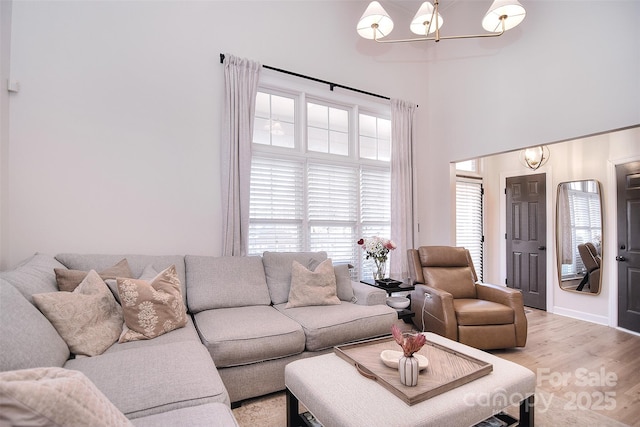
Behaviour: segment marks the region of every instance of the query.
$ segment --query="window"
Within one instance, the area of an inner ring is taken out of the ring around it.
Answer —
[[[251,168],[249,254],[258,255],[266,251],[326,251],[333,262],[352,262],[360,274],[366,274],[372,269],[364,260],[363,252],[356,243],[359,238],[377,235],[388,237],[390,232],[390,175],[391,129],[389,105],[384,104],[362,105],[362,100],[324,99],[311,91],[301,90],[297,92],[261,86],[257,95]]]
[[[479,281],[483,281],[483,246],[484,242],[483,229],[483,190],[481,179],[457,177],[456,184],[456,245],[465,247],[469,250]]]

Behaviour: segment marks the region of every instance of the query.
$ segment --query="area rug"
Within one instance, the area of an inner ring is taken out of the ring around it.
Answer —
[[[584,427],[626,427],[626,425],[592,410],[574,408],[571,403],[556,394],[552,394],[542,390],[536,390],[535,425],[541,427],[577,426]],[[264,427],[284,427],[286,423],[286,401],[284,391],[245,401],[242,406],[233,410],[234,415],[241,427],[259,426]],[[506,408],[505,412],[516,418],[519,416],[518,406]]]

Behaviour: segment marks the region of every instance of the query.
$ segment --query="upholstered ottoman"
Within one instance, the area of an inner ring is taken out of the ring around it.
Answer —
[[[472,426],[500,412],[510,405],[520,403],[520,426],[533,426],[533,407],[536,379],[535,374],[527,368],[476,349],[431,333],[426,333],[427,340],[440,344],[493,365],[493,370],[489,374],[429,399],[410,406],[375,381],[359,374],[353,365],[333,353],[296,361],[287,365],[285,369],[285,381],[287,389],[287,417],[289,426],[299,425],[298,402],[302,403],[324,427],[349,425],[350,427],[379,425],[400,427],[405,426]]]

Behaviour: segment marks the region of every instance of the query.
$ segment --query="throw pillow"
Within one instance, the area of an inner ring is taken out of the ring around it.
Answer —
[[[286,308],[316,305],[333,305],[340,304],[340,300],[337,296],[336,279],[331,259],[327,259],[320,264],[314,271],[311,271],[296,261],[292,262],[291,283],[291,287],[289,295],[289,299]]]
[[[142,339],[151,339],[186,325],[186,308],[183,301],[180,282],[174,264],[160,273],[150,281],[139,279],[117,278],[118,291],[123,308],[126,327],[139,334],[128,334],[126,329],[120,338],[120,342]]]
[[[353,286],[351,283],[351,277],[349,269],[349,264],[339,264],[334,266],[334,270],[336,279],[337,295],[340,300],[355,303],[357,300],[354,293]]]
[[[101,354],[110,346],[117,341],[122,329],[123,319],[122,309],[115,300],[114,296],[96,271],[91,270],[86,277],[73,292],[56,292],[33,295],[34,303],[51,323],[67,344],[72,353],[82,355],[93,356]]]
[[[59,291],[72,291],[82,282],[89,272],[84,271],[59,268],[55,268],[54,270]],[[100,277],[104,280],[110,279],[114,279],[117,277],[133,277],[126,257],[116,264],[106,269],[99,273]]]
[[[271,301],[274,305],[287,302],[290,291],[292,266],[292,262],[296,261],[311,270],[315,269],[321,262],[327,259],[327,252],[273,252],[265,251],[263,254],[263,262],[266,279]]]
[[[82,372],[55,367],[47,367],[4,372],[0,373],[0,426],[5,422],[9,425],[54,426],[132,426],[132,424]]]

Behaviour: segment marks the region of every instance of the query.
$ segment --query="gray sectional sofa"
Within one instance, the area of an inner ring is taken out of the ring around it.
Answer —
[[[386,292],[350,280],[347,266],[335,266],[339,303],[287,308],[292,267],[294,259],[311,270],[326,258],[326,253],[266,253],[261,257],[232,257],[61,254],[54,257],[38,253],[10,271],[0,272],[0,373],[40,367],[59,367],[83,373],[135,426],[190,425],[237,426],[230,409],[232,403],[284,389],[284,367],[291,361],[328,352],[336,345],[388,334],[397,317],[396,311],[385,304]],[[32,294],[58,292],[54,268],[101,272],[124,258],[128,260],[133,277],[139,277],[148,265],[159,271],[175,265],[188,315],[187,325],[152,339],[113,344],[102,354],[91,357],[73,355],[57,331],[33,303]]]

